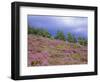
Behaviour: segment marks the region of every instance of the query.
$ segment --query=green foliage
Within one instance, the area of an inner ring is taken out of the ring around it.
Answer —
[[[46,30],[42,29],[38,29],[39,33],[38,31],[38,35],[45,37],[46,37],[50,38],[51,36],[51,34]]]
[[[86,46],[87,44],[87,40],[84,38],[80,37],[78,38],[78,42],[81,46],[82,45]]]
[[[62,31],[58,31],[55,37],[55,39],[57,39],[61,40],[66,41],[66,38]]]
[[[51,34],[46,30],[45,29],[37,28],[28,27],[28,34],[32,34],[41,36],[51,38]]]
[[[33,28],[28,28],[28,34],[37,34],[38,33],[37,29]]]
[[[75,37],[70,33],[68,33],[67,36],[67,40],[70,42],[75,43],[76,41]]]

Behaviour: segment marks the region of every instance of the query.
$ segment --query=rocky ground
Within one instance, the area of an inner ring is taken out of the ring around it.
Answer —
[[[59,40],[51,39],[43,37],[30,34],[28,36],[28,66],[43,66],[58,65],[66,65],[81,64],[85,64],[89,61],[86,60],[88,59],[87,56],[87,46],[82,46],[78,44],[66,42]]]

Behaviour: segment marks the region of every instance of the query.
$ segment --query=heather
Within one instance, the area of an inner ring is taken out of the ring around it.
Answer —
[[[43,66],[58,65],[66,65],[81,64],[87,64],[87,46],[81,45],[79,43],[75,43],[71,42],[58,39],[45,37],[38,35],[32,34],[28,34],[28,66]]]

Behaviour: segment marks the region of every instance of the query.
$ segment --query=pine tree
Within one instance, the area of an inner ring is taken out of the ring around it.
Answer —
[[[66,41],[66,38],[62,31],[57,31],[57,33],[55,37],[55,39],[57,39],[61,40]]]
[[[69,42],[75,43],[76,42],[76,38],[70,33],[68,33],[67,36],[68,43]]]

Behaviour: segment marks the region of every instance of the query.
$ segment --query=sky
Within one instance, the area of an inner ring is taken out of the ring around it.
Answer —
[[[39,15],[28,15],[28,25],[34,28],[34,27],[38,28],[42,28],[48,30],[49,33],[53,36],[55,36],[58,30],[59,31],[63,31],[64,35],[67,35],[68,32],[72,33],[76,38],[78,37],[82,37],[87,38],[88,30],[88,18],[86,17],[78,17],[72,16],[74,17],[70,16],[47,16],[43,15],[45,16]]]

